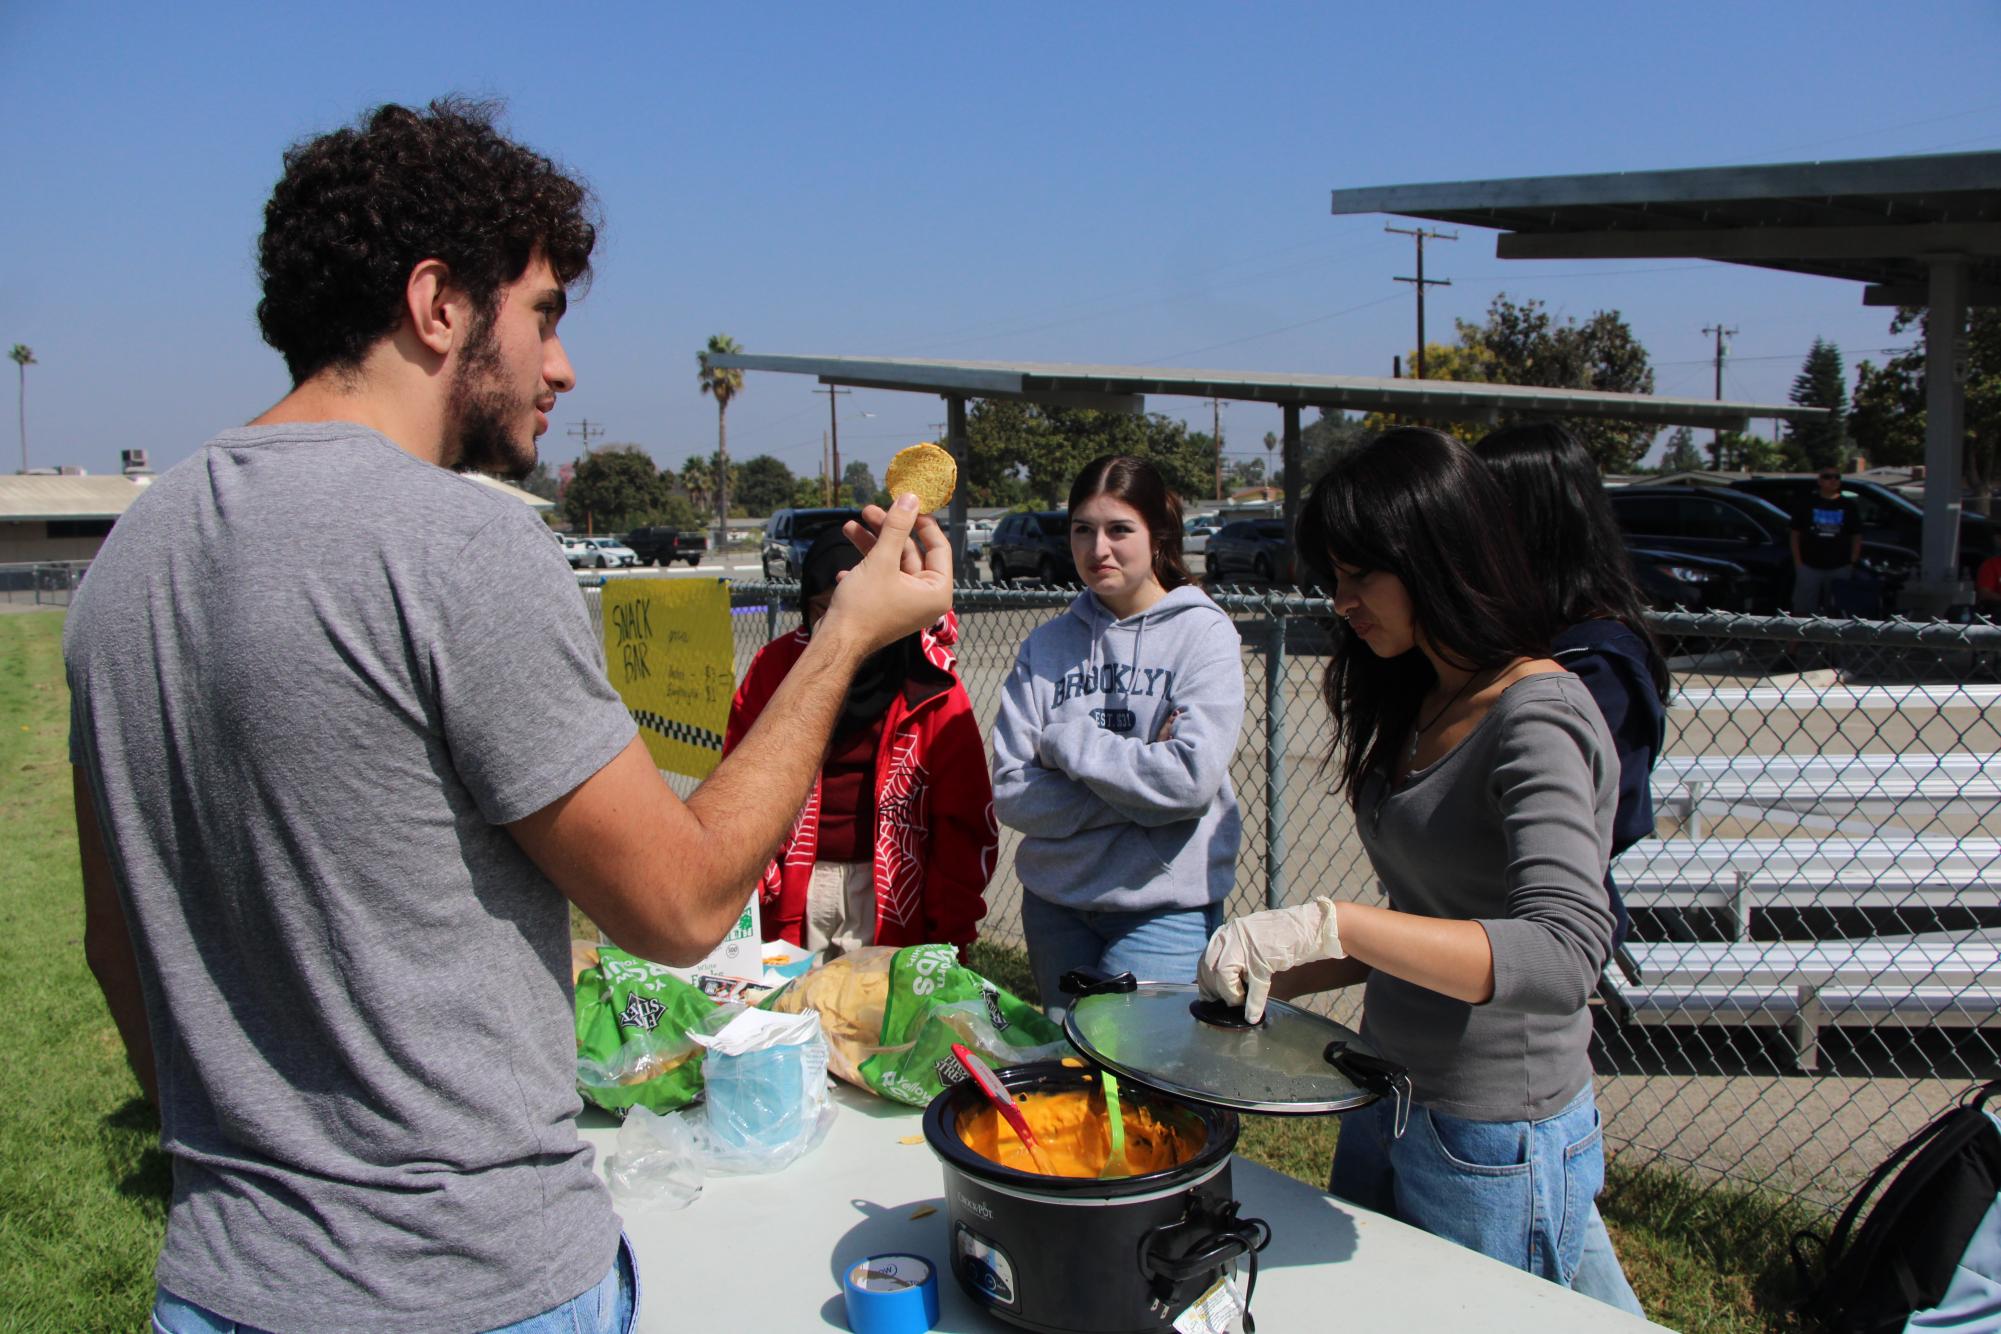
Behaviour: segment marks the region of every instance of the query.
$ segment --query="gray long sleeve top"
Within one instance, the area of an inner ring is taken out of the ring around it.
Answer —
[[[1448,1113],[1482,1121],[1536,1120],[1560,1110],[1590,1080],[1588,998],[1610,951],[1613,920],[1605,884],[1619,773],[1615,746],[1586,686],[1567,672],[1530,676],[1507,688],[1465,740],[1430,767],[1414,771],[1393,791],[1379,771],[1364,778],[1358,814],[1363,843],[1393,909],[1406,913],[1479,922],[1493,949],[1494,995],[1475,1006],[1376,971],[1366,985],[1362,1033],[1380,1052],[1408,1067],[1416,1100]]]

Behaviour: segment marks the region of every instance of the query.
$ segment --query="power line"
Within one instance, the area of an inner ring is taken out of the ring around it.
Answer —
[[[605,428],[600,424],[595,425],[586,417],[576,426],[569,428],[567,435],[581,440],[583,452],[587,457],[590,453],[590,443],[593,438],[601,438],[605,433]]]

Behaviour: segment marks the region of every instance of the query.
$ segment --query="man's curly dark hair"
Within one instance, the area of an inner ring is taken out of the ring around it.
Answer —
[[[263,293],[256,312],[264,339],[282,354],[296,386],[324,369],[357,367],[370,347],[398,328],[407,278],[415,264],[433,257],[449,265],[453,277],[490,315],[503,286],[519,278],[538,248],[566,287],[587,279],[597,232],[595,201],[584,184],[561,171],[552,161],[505,138],[494,129],[496,105],[446,97],[421,112],[392,103],[375,108],[362,123],[298,143],[285,153],[285,170],[267,206],[258,257]]]

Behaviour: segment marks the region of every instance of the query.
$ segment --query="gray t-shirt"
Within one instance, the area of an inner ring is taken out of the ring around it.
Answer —
[[[153,483],[120,521],[87,575],[65,629],[74,761],[88,773],[137,953],[160,1079],[163,1146],[173,1156],[174,1188],[157,1280],[175,1294],[255,1327],[290,1330],[479,1330],[517,1321],[572,1299],[603,1277],[615,1255],[619,1223],[578,1134],[567,903],[501,827],[572,791],[625,747],[636,729],[609,683],[566,561],[542,521],[518,501],[414,458],[381,435],[346,422],[228,430]]]
[[[1611,949],[1613,918],[1604,882],[1617,799],[1618,764],[1612,738],[1586,685],[1562,672],[1530,676],[1508,687],[1467,737],[1431,767],[1414,771],[1392,792],[1378,771],[1364,781],[1358,813],[1362,840],[1393,909],[1425,916],[1478,921],[1490,939],[1495,977],[1494,996],[1483,1005],[1468,1004],[1377,971],[1366,983],[1362,1032],[1386,1056],[1408,1067],[1416,1100],[1453,1115],[1484,1121],[1536,1120],[1559,1110],[1590,1081],[1588,1000]]]

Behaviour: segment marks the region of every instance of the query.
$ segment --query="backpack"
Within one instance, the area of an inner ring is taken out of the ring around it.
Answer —
[[[1797,1308],[1840,1334],[1861,1334],[1905,1330],[1993,1330],[2001,1325],[2001,1121],[1984,1108],[1987,1098],[2001,1088],[1995,1079],[1924,1127],[1873,1172],[1841,1214],[1829,1238],[1805,1231],[1792,1238],[1792,1258],[1804,1294]],[[1896,1175],[1859,1228],[1856,1221],[1876,1190],[1894,1171]],[[1806,1242],[1821,1244],[1817,1275],[1802,1250]]]

